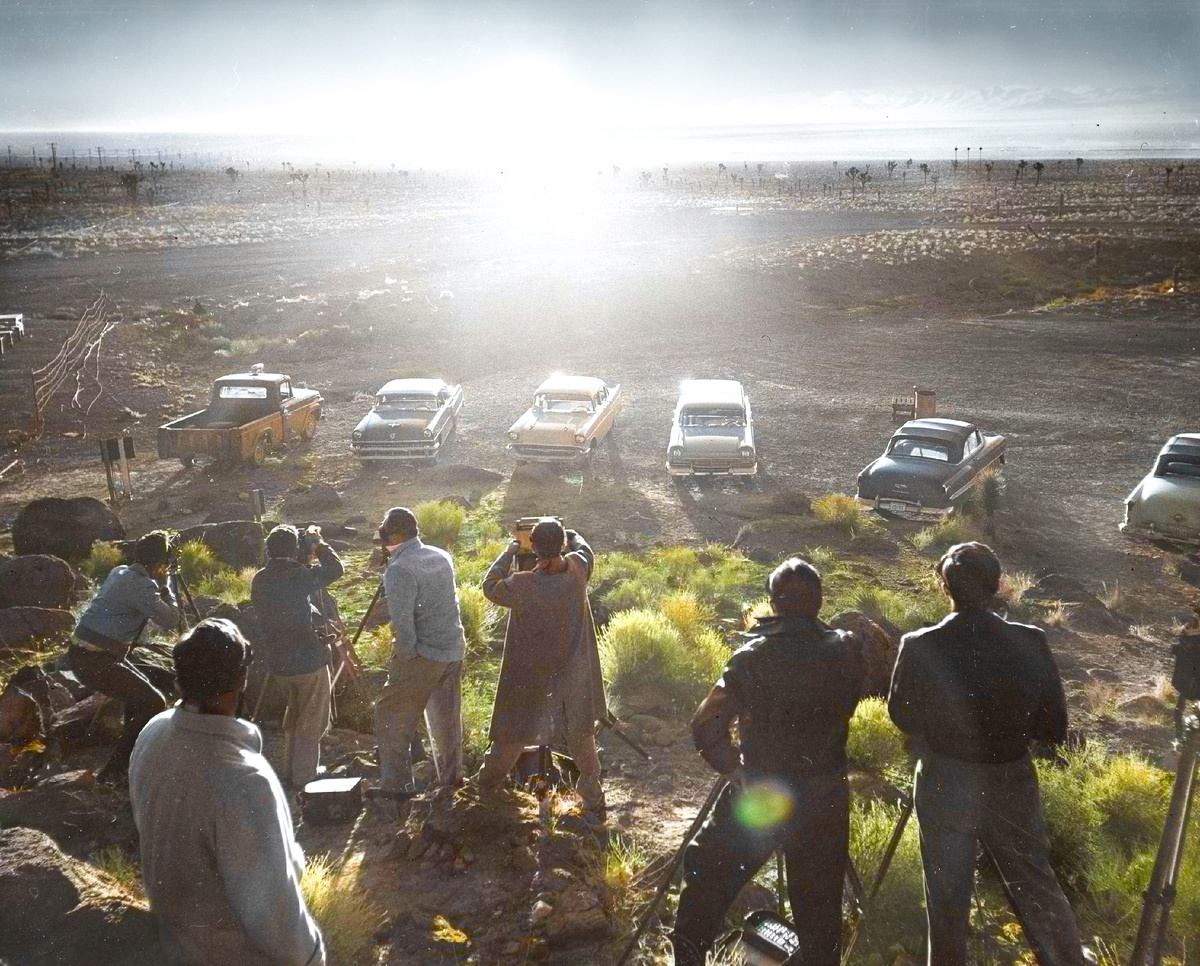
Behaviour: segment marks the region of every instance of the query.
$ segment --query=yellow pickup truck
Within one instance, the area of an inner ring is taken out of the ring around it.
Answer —
[[[170,421],[159,428],[157,442],[160,459],[178,458],[186,466],[191,466],[198,457],[257,465],[272,451],[284,448],[293,441],[312,439],[321,416],[323,399],[317,390],[293,388],[291,376],[265,372],[259,363],[248,372],[226,375],[214,381],[208,408]]]

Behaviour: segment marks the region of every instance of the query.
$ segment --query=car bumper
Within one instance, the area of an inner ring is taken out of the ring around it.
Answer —
[[[898,499],[877,497],[871,498],[856,497],[857,502],[864,507],[883,513],[909,520],[939,522],[946,519],[954,513],[954,507],[941,508],[924,506],[920,504]]]
[[[440,440],[428,440],[393,442],[351,441],[351,447],[354,454],[364,461],[406,461],[415,462],[435,459],[440,449]]]
[[[710,463],[674,463],[669,461],[665,464],[669,475],[676,476],[750,476],[757,474],[757,462],[720,464],[714,462]]]
[[[509,443],[506,448],[511,453],[519,460],[548,463],[563,463],[572,462],[581,458],[586,454],[586,448],[578,446],[562,446],[518,444]]]
[[[1151,539],[1168,540],[1191,545],[1200,545],[1200,531],[1188,528],[1143,523],[1139,524],[1124,522],[1119,525],[1120,531],[1127,536]]]

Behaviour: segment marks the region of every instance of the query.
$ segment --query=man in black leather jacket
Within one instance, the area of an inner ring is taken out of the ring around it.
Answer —
[[[954,612],[937,625],[907,634],[902,641],[889,693],[889,710],[895,725],[918,741],[918,757],[914,793],[921,838],[929,935],[928,966],[963,966],[967,960],[969,905],[973,889],[977,841],[981,843],[996,868],[1040,966],[1083,966],[1082,948],[1074,916],[1049,864],[1049,841],[1041,812],[1036,774],[1029,754],[1032,742],[1059,744],[1067,738],[1067,712],[1061,679],[1042,629],[1004,620],[989,610],[1000,582],[1001,564],[990,548],[977,542],[952,546],[937,564],[942,589],[952,598]]]
[[[672,939],[677,966],[701,966],[736,895],[780,846],[786,861],[789,897],[805,966],[837,966],[840,957],[841,897],[848,853],[849,813],[845,747],[849,720],[862,693],[866,667],[865,647],[855,634],[830,629],[817,618],[822,604],[821,575],[808,563],[793,557],[776,568],[767,583],[774,615],[758,620],[755,638],[731,657],[720,679],[699,707],[691,725],[696,746],[706,761],[730,780],[711,814],[685,852],[683,885]],[[737,723],[741,748],[733,747],[729,728]]]

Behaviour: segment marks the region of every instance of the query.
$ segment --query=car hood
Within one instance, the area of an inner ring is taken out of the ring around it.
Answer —
[[[574,436],[583,430],[593,414],[579,413],[552,413],[529,410],[512,425],[510,432],[517,432],[520,438],[527,441],[534,440],[550,442],[564,440],[574,443]]]
[[[942,484],[952,475],[956,467],[952,464],[920,459],[898,459],[882,456],[867,466],[860,475],[859,496],[870,499],[878,496],[921,501],[930,506],[945,500]]]
[[[396,419],[385,419],[375,412],[370,412],[356,425],[356,430],[361,431],[365,435],[380,436],[395,433],[397,439],[418,438],[422,436],[424,430],[430,426],[435,415],[431,413],[429,418],[417,417],[408,417]]]
[[[748,435],[743,427],[682,427],[677,430],[671,445],[682,445],[688,455],[736,455],[743,445],[752,445],[748,440]]]
[[[1129,505],[1130,522],[1138,524],[1153,524],[1163,527],[1182,528],[1200,531],[1200,479],[1177,477],[1161,477],[1150,474],[1144,478],[1126,500]]]

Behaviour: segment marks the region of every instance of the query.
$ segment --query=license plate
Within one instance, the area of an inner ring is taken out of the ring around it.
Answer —
[[[908,512],[908,505],[902,502],[890,501],[881,501],[880,508],[888,512],[904,515]]]

